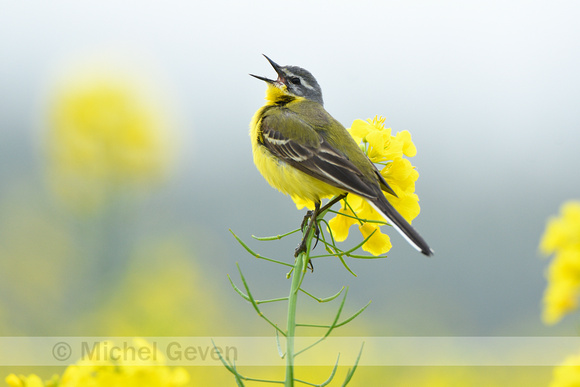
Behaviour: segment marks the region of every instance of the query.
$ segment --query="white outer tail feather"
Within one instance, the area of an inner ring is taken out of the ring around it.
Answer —
[[[382,215],[389,224],[390,225],[402,235],[408,243],[418,251],[422,253],[424,253],[422,248],[415,243],[400,227],[381,210],[374,203],[367,199],[365,199],[378,213]],[[430,253],[433,254],[433,250],[429,249]]]

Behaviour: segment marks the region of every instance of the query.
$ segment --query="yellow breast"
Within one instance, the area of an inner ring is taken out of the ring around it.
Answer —
[[[261,135],[260,128],[262,116],[265,106],[256,112],[251,122],[250,131],[252,146],[254,163],[259,171],[269,184],[283,193],[289,195],[293,198],[318,202],[322,199],[341,194],[343,191],[306,174],[300,171],[274,156],[263,146],[258,143]]]

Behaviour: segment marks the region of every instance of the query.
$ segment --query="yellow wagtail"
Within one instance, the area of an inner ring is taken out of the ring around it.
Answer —
[[[252,120],[250,133],[252,143],[254,164],[269,184],[286,194],[315,202],[315,206],[305,237],[296,251],[296,255],[306,250],[305,239],[312,226],[316,227],[316,218],[320,210],[321,198],[335,196],[332,205],[349,193],[362,197],[376,210],[416,249],[427,256],[433,255],[433,251],[426,242],[389,202],[383,192],[396,196],[376,167],[362,151],[345,128],[324,109],[321,88],[310,72],[302,68],[294,66],[280,66],[264,55],[278,75],[276,80],[249,74],[267,83],[266,104],[256,112]]]

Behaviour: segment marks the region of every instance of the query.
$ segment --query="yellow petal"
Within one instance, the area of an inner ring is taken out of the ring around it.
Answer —
[[[418,216],[420,212],[419,197],[415,194],[409,194],[402,192],[398,193],[399,197],[390,196],[388,200],[403,217],[411,224],[412,220]]]
[[[350,226],[358,222],[357,220],[347,216],[337,214],[334,218],[329,221],[329,225],[332,232],[334,238],[336,242],[341,242],[347,239],[349,231]],[[339,211],[340,214],[354,215],[350,209],[345,209],[341,208]]]
[[[357,144],[364,140],[365,140],[366,136],[370,133],[372,129],[372,125],[360,119],[356,119],[352,124],[350,129],[348,130],[351,135]]]
[[[402,130],[404,131],[398,132],[395,136],[397,140],[402,142],[403,144],[402,149],[405,156],[409,157],[413,157],[416,155],[417,151],[415,146],[412,140],[410,132],[406,130]]]
[[[361,197],[353,194],[349,194],[347,198],[348,202],[348,204],[353,210],[356,214],[360,214],[359,213],[363,207],[363,206],[366,201]]]
[[[396,158],[391,162],[389,163],[381,170],[381,174],[387,182],[395,191],[398,195],[399,190],[408,193],[414,193],[415,189],[415,183],[419,176],[418,172],[416,170],[412,165],[409,160],[402,158]]]
[[[355,213],[358,218],[368,220],[380,220],[378,221],[385,220],[366,200],[359,196],[352,194],[348,194],[348,203]]]
[[[363,250],[368,252],[375,256],[384,254],[390,250],[392,246],[389,236],[380,232],[380,230],[378,227],[368,223],[366,223],[359,227],[359,229],[364,238],[366,238],[374,232],[370,239],[366,241],[364,245],[362,246]]]
[[[381,131],[374,131],[369,133],[366,138],[369,144],[368,157],[374,162],[378,162],[386,160],[385,155],[388,154],[387,149],[389,149],[389,137],[385,132]]]

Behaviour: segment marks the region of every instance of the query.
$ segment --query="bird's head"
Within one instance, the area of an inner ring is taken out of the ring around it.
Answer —
[[[276,102],[290,98],[301,97],[323,104],[322,91],[317,81],[310,72],[302,68],[295,66],[281,66],[277,64],[265,55],[264,56],[274,68],[278,76],[277,80],[272,80],[267,78],[251,74],[250,75],[256,78],[267,82],[269,87],[267,95],[267,99]]]

